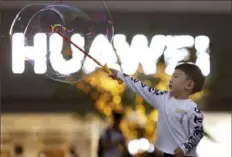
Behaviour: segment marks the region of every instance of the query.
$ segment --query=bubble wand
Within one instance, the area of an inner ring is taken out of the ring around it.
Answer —
[[[65,40],[71,44],[83,53],[88,57],[93,60],[96,64],[103,68],[103,71],[109,74],[112,74],[111,70],[105,65],[102,65],[100,62],[90,55],[84,50],[77,45],[73,42],[67,37],[65,36],[57,30],[55,33],[57,33],[59,35]],[[120,84],[123,82],[120,80],[118,80],[118,83]]]

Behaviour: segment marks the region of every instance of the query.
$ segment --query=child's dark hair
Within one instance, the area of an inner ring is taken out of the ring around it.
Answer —
[[[202,90],[204,84],[205,78],[202,73],[199,67],[193,64],[183,63],[178,65],[174,68],[177,70],[180,70],[184,72],[188,77],[188,79],[189,79],[193,80],[194,84],[194,87],[192,91],[192,94],[196,93]]]

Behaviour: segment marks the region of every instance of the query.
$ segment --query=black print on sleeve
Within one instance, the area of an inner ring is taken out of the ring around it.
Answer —
[[[139,80],[132,77],[131,76],[131,80],[135,83],[139,82]]]
[[[154,94],[155,95],[162,95],[168,93],[168,91],[163,91],[155,89],[150,87],[149,89],[148,87],[149,92]],[[130,76],[130,79],[135,83],[140,82],[141,83],[141,87],[143,88],[147,87],[147,85],[141,81]],[[128,77],[130,75],[124,74],[123,75],[124,77]]]
[[[160,92],[162,95],[162,92],[158,91],[160,90],[155,89],[154,94],[156,95],[160,95]]]
[[[194,123],[198,124],[196,123],[202,123],[203,121],[203,117],[194,116]]]
[[[194,137],[192,136],[191,136],[188,141],[188,142],[185,143],[186,148],[188,152],[192,150],[191,149],[197,145],[197,143]]]
[[[195,130],[192,136],[191,135],[186,143],[184,143],[184,145],[188,152],[192,150],[193,147],[196,147],[199,141],[199,138],[200,140],[203,136],[203,131],[201,130]]]
[[[156,89],[153,88],[149,88],[149,92],[152,92]]]
[[[168,91],[163,91],[152,88],[149,88],[149,92],[153,92],[153,94],[158,95],[162,95],[168,93]]]
[[[204,130],[202,125],[203,119],[203,115],[201,113],[199,108],[197,107],[193,110],[195,111],[194,116],[192,121],[191,126],[190,126],[193,131],[192,135],[189,138],[185,144],[184,142],[184,145],[188,152],[192,150],[192,148],[197,146],[197,145],[203,137]]]
[[[141,85],[143,88],[147,86],[147,85],[142,82],[141,81]]]
[[[153,90],[155,90],[154,93],[156,95],[162,95],[167,93],[169,91],[163,91],[155,89]]]
[[[189,150],[190,152],[191,148],[188,143],[185,143],[184,145],[188,152]]]
[[[194,109],[196,113],[200,113],[200,110],[198,106]]]
[[[130,76],[124,73],[123,74],[124,77],[127,77]]]

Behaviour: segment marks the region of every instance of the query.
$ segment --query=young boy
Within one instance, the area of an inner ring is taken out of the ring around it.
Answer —
[[[110,77],[114,79],[122,80],[130,89],[138,94],[144,98],[144,100],[157,109],[159,113],[158,117],[157,134],[155,152],[156,156],[165,157],[171,156],[178,157],[192,157],[196,156],[196,147],[202,138],[203,136],[203,116],[198,107],[196,103],[189,99],[190,95],[200,91],[202,89],[204,82],[204,77],[201,72],[201,71],[196,65],[183,63],[177,66],[176,67],[169,84],[170,91],[163,91],[152,88],[149,87],[142,82],[134,78],[120,72],[114,72]]]

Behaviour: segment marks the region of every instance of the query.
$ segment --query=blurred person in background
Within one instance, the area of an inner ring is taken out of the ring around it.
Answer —
[[[120,129],[120,124],[122,120],[123,116],[123,114],[118,112],[113,111],[113,124],[109,127],[104,130],[100,136],[98,144],[98,157],[123,157],[125,153],[124,153],[127,149],[126,145],[125,138]]]
[[[77,151],[74,147],[75,146],[71,146],[69,152],[69,157],[80,157]]]
[[[25,157],[23,156],[24,154],[24,150],[22,145],[15,145],[14,150],[14,157]]]

